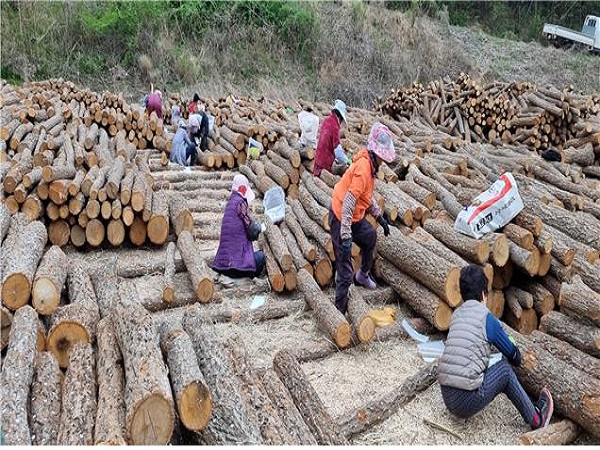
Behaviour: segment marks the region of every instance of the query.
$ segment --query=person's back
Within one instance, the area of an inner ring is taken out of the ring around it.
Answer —
[[[348,164],[348,160],[341,146],[340,139],[340,131],[342,123],[345,123],[347,119],[346,105],[340,100],[336,100],[330,115],[323,121],[319,134],[313,168],[313,174],[318,177],[322,170],[332,171],[333,162],[337,159],[344,164]]]
[[[170,161],[181,165],[186,165],[187,155],[187,128],[184,122],[180,121],[178,128],[173,138],[170,156]]]
[[[155,112],[158,118],[162,119],[163,116],[162,111],[162,95],[160,91],[153,91],[148,95],[146,105],[147,103],[147,112],[149,115],[153,112]]]

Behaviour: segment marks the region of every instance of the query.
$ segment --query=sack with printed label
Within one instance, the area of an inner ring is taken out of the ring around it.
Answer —
[[[470,206],[462,210],[458,215],[455,222],[454,227],[459,232],[478,239],[490,232],[494,231],[510,222],[524,207],[523,202],[519,194],[516,182],[512,174],[507,172],[500,176],[498,180],[492,184],[490,188],[476,197]]]

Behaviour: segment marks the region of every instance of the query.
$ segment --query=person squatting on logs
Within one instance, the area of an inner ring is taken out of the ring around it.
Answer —
[[[219,245],[212,267],[215,271],[232,278],[250,277],[251,278],[260,276],[265,268],[265,256],[262,250],[254,251],[252,242],[257,240],[260,233],[264,231],[264,226],[250,217],[248,205],[256,197],[250,187],[248,179],[243,174],[236,174],[233,180],[232,192],[227,204],[222,222]]]
[[[193,139],[197,138],[200,142],[200,150],[205,151],[208,149],[208,144],[209,122],[208,116],[205,111],[205,105],[200,100],[199,94],[195,93],[191,102],[189,102],[188,107],[189,118],[196,116],[199,125],[192,137]]]
[[[344,152],[340,142],[340,135],[341,125],[347,123],[347,112],[345,103],[338,99],[335,103],[330,115],[324,120],[320,130],[319,137],[316,149],[313,170],[313,175],[319,177],[322,170],[332,171],[332,167],[335,160],[344,165],[348,165],[349,161]]]
[[[191,166],[195,165],[197,153],[195,138],[194,137],[199,133],[200,123],[197,115],[192,115],[188,120],[187,126],[183,119],[180,120],[178,128],[174,136],[170,156],[170,161],[185,166]]]
[[[359,151],[348,169],[334,187],[331,207],[329,213],[329,223],[336,262],[336,278],[335,305],[344,315],[347,310],[349,286],[353,281],[372,290],[377,287],[370,274],[373,263],[377,234],[376,230],[364,217],[368,212],[377,218],[377,222],[383,227],[385,236],[389,235],[389,225],[373,196],[375,177],[382,160],[389,163],[395,159],[395,151],[390,130],[377,121],[372,127],[368,139],[367,148]],[[351,249],[353,240],[360,247],[362,254],[360,269],[355,277],[351,257]]]
[[[150,115],[154,111],[159,119],[163,119],[162,102],[162,94],[160,90],[155,90],[151,84],[151,90],[149,94],[145,97],[146,114]]]
[[[490,403],[500,393],[506,394],[523,418],[533,429],[547,427],[553,411],[553,399],[548,389],[544,386],[535,405],[530,399],[518,380],[511,366],[520,366],[522,360],[520,351],[502,327],[499,321],[486,307],[487,295],[487,280],[481,267],[474,265],[462,267],[460,278],[460,291],[465,302],[453,312],[444,351],[439,361],[438,378],[444,403],[449,411],[456,416],[462,418],[471,417]],[[489,365],[492,344],[504,355],[501,359],[490,367]]]

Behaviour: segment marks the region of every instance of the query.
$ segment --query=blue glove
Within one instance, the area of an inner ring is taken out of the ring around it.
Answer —
[[[347,239],[343,239],[342,241],[341,248],[341,255],[342,259],[350,259],[351,255],[352,241],[351,237]]]
[[[389,225],[387,220],[385,216],[382,214],[377,218],[377,222],[382,226],[384,232],[384,236],[387,237],[390,233]]]

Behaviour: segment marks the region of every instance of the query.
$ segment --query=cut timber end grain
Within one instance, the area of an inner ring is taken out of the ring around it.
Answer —
[[[105,235],[105,229],[104,225],[100,220],[96,219],[91,219],[87,224],[85,230],[86,237],[86,241],[93,247],[97,247],[103,242]]]
[[[48,315],[52,314],[59,305],[62,288],[66,280],[67,274],[67,258],[63,251],[58,246],[54,245],[48,249],[43,257],[34,279],[32,294],[32,304],[39,314]]]

